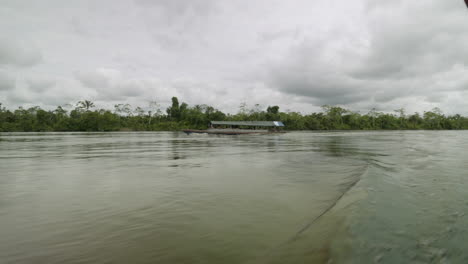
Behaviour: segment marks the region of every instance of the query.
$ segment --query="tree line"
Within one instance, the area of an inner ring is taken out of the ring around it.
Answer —
[[[105,109],[96,109],[95,104],[90,100],[80,101],[70,110],[66,110],[65,107],[59,106],[54,110],[44,110],[37,106],[26,109],[21,107],[15,110],[6,109],[0,102],[0,132],[30,132],[53,131],[174,131],[188,128],[199,129],[207,129],[210,120],[225,121],[283,121],[286,130],[384,130],[417,129],[442,130],[468,129],[468,118],[457,114],[453,115],[445,115],[438,107],[423,113],[407,114],[403,108],[390,113],[379,112],[374,109],[365,114],[351,111],[338,106],[331,106],[325,105],[322,112],[307,114],[302,114],[298,112],[281,112],[278,106],[269,106],[264,110],[258,105],[251,109],[244,103],[240,105],[239,110],[236,114],[227,114],[207,105],[200,105],[190,106],[185,103],[179,103],[178,97],[172,97],[172,104],[164,113],[156,102],[152,102],[144,109],[140,107],[133,108],[128,104],[116,104],[113,110]]]

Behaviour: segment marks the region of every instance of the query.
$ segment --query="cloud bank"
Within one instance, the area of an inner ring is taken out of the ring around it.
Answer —
[[[150,101],[156,101],[165,106],[173,95],[190,104],[209,104],[225,111],[236,112],[240,103],[267,105],[279,105],[283,110],[290,109],[304,112],[317,111],[323,104],[340,105],[356,111],[366,112],[373,108],[388,112],[404,106],[409,112],[428,110],[436,106],[448,113],[468,114],[468,106],[464,103],[468,98],[468,49],[465,44],[468,39],[468,13],[462,1],[415,0],[411,1],[392,0],[388,1],[364,0],[348,1],[326,0],[308,1],[304,0],[282,1],[278,0],[234,1],[193,0],[151,1],[147,0],[83,1],[71,3],[55,0],[36,2],[21,0],[6,0],[0,3],[0,14],[5,20],[0,26],[0,101],[7,106],[36,105],[51,107],[85,99],[94,100],[98,106],[111,106],[118,102],[144,106]]]

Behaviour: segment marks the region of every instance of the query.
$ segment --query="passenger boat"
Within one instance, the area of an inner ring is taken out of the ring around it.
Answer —
[[[283,122],[277,121],[210,121],[210,128],[205,130],[186,129],[182,131],[188,134],[195,133],[215,134],[222,135],[230,135],[253,134],[261,134],[282,133],[286,133],[281,130],[284,126]]]

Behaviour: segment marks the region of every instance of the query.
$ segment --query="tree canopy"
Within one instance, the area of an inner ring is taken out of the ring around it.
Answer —
[[[190,106],[184,102],[180,103],[177,97],[172,97],[172,105],[168,107],[164,113],[156,102],[151,102],[147,108],[138,106],[134,108],[128,104],[116,104],[113,110],[105,109],[96,109],[94,102],[90,100],[79,101],[74,109],[66,110],[65,107],[59,106],[53,110],[44,110],[37,106],[26,109],[22,107],[14,110],[9,110],[0,102],[0,132],[7,132],[22,131],[26,132],[39,131],[173,131],[186,128],[201,129],[207,128],[210,120],[225,121],[283,121],[286,130],[385,130],[408,129],[429,129],[433,130],[448,129],[468,129],[468,118],[458,114],[452,115],[446,115],[438,108],[421,113],[406,114],[405,108],[398,109],[391,113],[378,112],[374,109],[365,114],[354,112],[338,106],[323,105],[322,112],[306,114],[302,114],[298,112],[281,112],[279,106],[269,106],[263,111],[259,104],[249,109],[245,103],[240,104],[239,111],[235,114],[227,114],[207,105],[198,105]]]

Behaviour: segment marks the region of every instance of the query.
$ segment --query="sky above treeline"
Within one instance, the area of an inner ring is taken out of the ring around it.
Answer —
[[[52,0],[35,1],[27,0],[1,0],[0,6],[0,102],[9,108],[38,105],[47,108],[87,99],[92,100],[98,107],[111,107],[117,103],[128,103],[145,107],[151,101],[156,101],[163,107],[169,105],[172,95],[191,105],[207,104],[227,112],[236,112],[243,101],[249,105],[279,105],[281,110],[291,110],[305,113],[319,111],[321,105],[338,105],[355,111],[366,112],[373,108],[384,112],[404,107],[409,112],[429,110],[437,106],[446,113],[468,114],[468,11],[462,0],[313,0],[86,0],[74,1]]]

